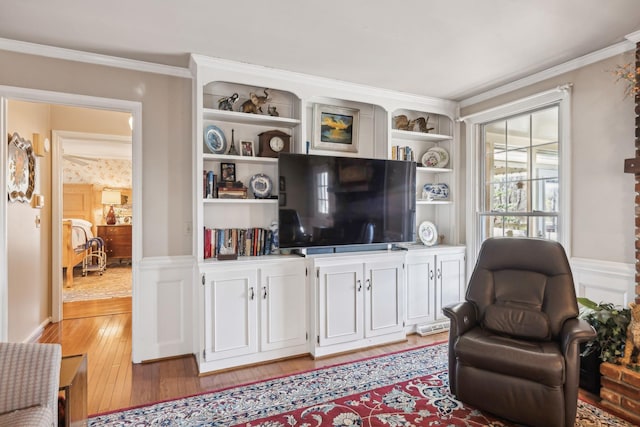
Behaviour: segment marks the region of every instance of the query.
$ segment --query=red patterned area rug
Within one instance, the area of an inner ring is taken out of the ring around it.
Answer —
[[[263,427],[378,426],[404,427],[417,426],[509,426],[513,425],[461,403],[450,394],[448,387],[447,362],[447,344],[439,344],[311,371],[303,373],[199,395],[96,416],[89,420],[89,426],[225,426]],[[579,401],[576,426],[628,426],[632,425],[584,401]]]

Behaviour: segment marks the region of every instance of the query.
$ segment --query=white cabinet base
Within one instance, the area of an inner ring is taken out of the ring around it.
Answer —
[[[413,245],[408,249],[406,266],[407,272],[407,299],[405,333],[416,333],[423,336],[449,330],[449,321],[442,313],[442,307],[455,302],[463,300],[466,286],[465,265],[465,247],[444,245],[431,247],[427,247],[420,245]]]
[[[304,345],[269,351],[264,351],[242,356],[223,359],[208,362],[204,361],[204,357],[195,359],[201,359],[199,366],[199,373],[202,375],[208,375],[234,368],[238,368],[253,365],[258,365],[291,358],[298,357],[310,354],[309,347],[306,343]]]
[[[351,342],[336,344],[328,346],[312,346],[311,353],[314,358],[320,358],[328,356],[334,356],[340,353],[345,353],[377,346],[408,341],[404,330],[396,333],[373,337]]]
[[[404,310],[404,267],[405,253],[401,251],[375,251],[369,254],[360,252],[310,257],[313,266],[315,284],[310,307],[314,311],[312,332],[316,333],[311,346],[311,353],[316,358],[394,342],[407,340],[403,328]]]
[[[283,258],[272,257],[267,259],[209,263],[199,266],[202,284],[198,299],[202,310],[199,316],[203,337],[197,358],[199,373],[215,372],[245,365],[250,365],[309,353],[307,278],[305,261],[295,257]]]

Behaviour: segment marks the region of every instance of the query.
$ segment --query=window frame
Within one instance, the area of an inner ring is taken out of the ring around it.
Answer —
[[[571,85],[567,84],[492,108],[475,113],[459,119],[466,127],[467,156],[466,165],[466,213],[465,218],[466,232],[468,271],[472,271],[482,242],[481,237],[481,217],[483,197],[484,173],[483,163],[484,155],[482,128],[484,124],[531,112],[555,105],[558,105],[559,123],[558,148],[559,160],[558,171],[560,199],[558,206],[558,240],[563,246],[569,258],[571,253],[570,243],[571,239],[570,220],[571,216],[571,161],[571,135],[570,128],[571,106]]]

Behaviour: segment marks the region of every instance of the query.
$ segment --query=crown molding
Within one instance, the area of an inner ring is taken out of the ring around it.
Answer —
[[[0,38],[0,50],[16,52],[52,58],[86,63],[124,69],[165,75],[182,78],[191,78],[191,74],[188,68],[185,68],[117,57],[87,52],[39,44],[8,39],[4,38]]]
[[[460,107],[462,108],[514,91],[583,67],[609,58],[636,48],[635,42],[627,40],[577,58],[559,65],[528,76],[510,83],[460,101]],[[628,37],[635,35],[640,38],[640,31],[627,36]]]
[[[453,115],[458,104],[454,101],[377,87],[298,72],[231,60],[191,53],[190,68],[194,77],[198,77],[199,67],[206,67],[215,71],[218,79],[224,79],[220,72],[229,77],[233,76],[235,82],[240,82],[243,77],[249,76],[251,82],[246,84],[256,84],[259,79],[267,80],[282,81],[300,86],[322,88],[323,96],[330,98],[334,96],[358,102],[370,102],[391,111],[397,108],[410,108],[410,104],[417,106],[429,106],[437,112],[447,115]],[[295,95],[315,102],[315,95],[310,95],[302,90]]]

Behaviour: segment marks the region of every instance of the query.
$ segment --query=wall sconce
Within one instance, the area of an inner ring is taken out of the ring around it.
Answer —
[[[33,144],[32,142],[33,150],[35,155],[41,157],[45,156],[50,150],[50,142],[49,138],[42,139],[38,133],[33,133]]]
[[[112,225],[116,224],[116,218],[115,213],[113,207],[114,204],[121,204],[121,192],[116,190],[110,190],[106,189],[102,191],[102,205],[111,205],[105,219],[107,225]]]

